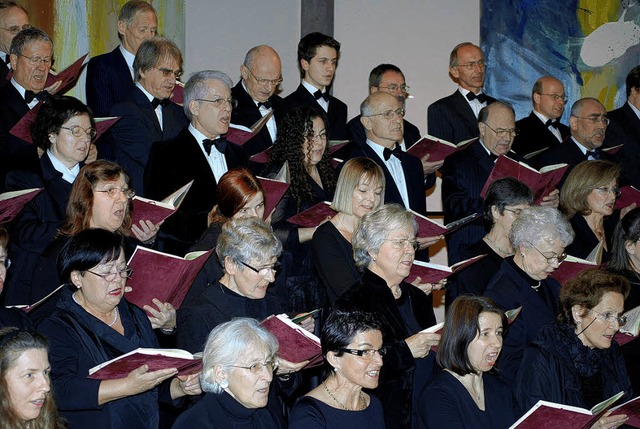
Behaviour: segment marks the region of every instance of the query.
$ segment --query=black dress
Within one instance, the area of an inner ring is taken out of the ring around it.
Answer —
[[[433,374],[435,367],[434,352],[422,359],[414,359],[405,339],[424,329],[434,325],[436,321],[430,297],[416,287],[404,282],[399,285],[402,291],[400,299],[396,300],[384,279],[366,269],[360,282],[356,283],[336,301],[335,307],[344,311],[358,310],[373,313],[380,318],[382,326],[384,345],[387,350],[381,372],[378,386],[373,392],[380,400],[385,411],[385,422],[387,429],[396,428],[412,428],[414,412],[418,396]]]
[[[444,371],[434,378],[421,395],[419,405],[419,429],[442,428],[448,427],[453,428],[501,429],[510,427],[516,419],[514,410],[516,406],[512,389],[496,375],[488,373],[483,374],[485,405],[485,411],[479,409],[472,397],[463,385],[450,372]]]
[[[590,254],[599,243],[599,241],[597,237],[590,228],[584,216],[576,214],[569,220],[574,231],[575,235],[574,241],[570,245],[565,248],[566,253],[573,256],[584,259]],[[604,219],[604,229],[607,249],[612,249],[612,241],[615,228],[620,218],[620,210],[615,210],[612,215]],[[606,263],[610,258],[610,251],[603,249],[601,262]]]
[[[0,328],[11,327],[16,327],[23,330],[33,330],[33,325],[31,321],[28,317],[26,313],[22,310],[14,308],[6,308],[0,305]]]
[[[344,428],[355,429],[385,429],[383,410],[380,401],[374,396],[370,396],[370,403],[368,407],[360,411],[348,411],[332,407],[314,398],[307,396],[303,396],[296,404],[292,412],[289,422],[288,429],[340,429]]]

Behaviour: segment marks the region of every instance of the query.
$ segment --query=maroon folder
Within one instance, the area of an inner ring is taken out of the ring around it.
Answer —
[[[429,154],[428,162],[435,162],[442,161],[447,157],[456,152],[465,149],[468,144],[476,140],[478,138],[474,138],[454,144],[445,140],[430,135],[426,135],[419,140],[407,149],[407,153],[415,156],[420,159]]]
[[[290,223],[304,227],[316,227],[328,218],[333,217],[337,212],[330,207],[331,203],[329,202],[321,202],[304,211],[297,214],[286,220]]]
[[[44,189],[42,188],[31,189],[8,192],[0,194],[0,224],[9,222],[14,219],[27,204],[38,194]]]
[[[299,363],[307,360],[311,361],[306,366],[306,368],[318,365],[322,362],[322,351],[320,341],[316,336],[308,332],[288,319],[286,315],[282,314],[277,316],[273,315],[263,321],[262,325],[278,339],[279,347],[278,356],[290,362]]]
[[[184,357],[177,357],[173,356],[177,350],[170,350],[143,348],[138,349],[90,369],[88,379],[107,380],[125,378],[132,371],[143,365],[148,365],[150,372],[164,369],[175,368],[179,370],[178,375],[187,375],[194,374],[201,371],[202,367],[202,360],[199,358],[195,358],[189,353],[183,350],[179,350]]]

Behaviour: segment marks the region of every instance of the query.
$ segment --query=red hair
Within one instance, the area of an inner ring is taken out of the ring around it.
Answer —
[[[220,179],[217,186],[217,204],[212,210],[209,215],[209,223],[223,223],[232,218],[241,209],[260,191],[264,197],[264,191],[258,179],[250,172],[245,168],[238,168],[226,172]]]

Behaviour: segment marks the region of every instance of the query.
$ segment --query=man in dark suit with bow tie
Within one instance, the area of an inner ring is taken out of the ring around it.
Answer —
[[[163,223],[158,237],[161,250],[183,256],[187,249],[196,242],[207,227],[207,215],[216,203],[216,189],[218,180],[227,171],[234,168],[247,166],[248,158],[243,148],[219,138],[227,133],[234,101],[231,97],[232,81],[227,75],[218,71],[206,70],[194,74],[185,85],[184,98],[184,111],[191,123],[174,139],[156,143],[152,147],[145,173],[145,186],[147,197],[158,200],[164,198],[192,180],[193,184],[178,210]]]
[[[126,100],[117,104],[110,110],[110,116],[120,116],[121,118],[111,129],[115,159],[129,174],[137,194],[144,195],[144,171],[152,144],[157,141],[168,140],[175,137],[188,123],[182,108],[169,100],[177,79],[182,73],[182,56],[178,47],[168,39],[155,39],[144,41],[139,48],[134,61],[134,68],[137,82]]]
[[[286,108],[290,109],[294,107],[305,105],[313,105],[320,108],[326,113],[329,135],[329,140],[344,140],[348,139],[347,126],[347,105],[327,92],[334,78],[338,62],[340,43],[331,37],[315,31],[303,37],[298,44],[298,62],[302,79],[301,83],[296,90],[285,98]]]
[[[13,39],[10,50],[10,56],[13,75],[10,81],[0,89],[0,190],[4,189],[6,173],[10,170],[28,170],[37,171],[39,167],[39,159],[36,146],[28,143],[9,134],[12,127],[31,109],[48,96],[45,90],[46,80],[52,63],[53,53],[52,41],[44,31],[34,28],[28,28],[18,33]]]
[[[29,27],[29,21],[27,12],[23,7],[14,1],[0,0],[0,86],[4,86],[7,82],[6,77],[10,69],[10,48],[12,40],[20,31]]]
[[[116,104],[124,100],[131,92],[135,83],[133,68],[134,58],[141,43],[155,36],[157,28],[157,19],[155,11],[148,2],[140,0],[132,0],[124,4],[119,13],[117,26],[119,38],[121,42],[113,51],[91,58],[87,66],[86,88],[87,104],[92,110],[96,117],[108,116],[111,108]]]
[[[478,137],[478,116],[479,110],[496,100],[482,92],[484,82],[486,65],[483,54],[479,47],[469,42],[465,42],[456,46],[451,52],[449,71],[452,78],[458,83],[459,87],[454,93],[435,102],[428,107],[427,116],[428,134],[453,143],[458,143],[471,138]]]
[[[282,80],[280,58],[275,50],[271,46],[261,45],[248,50],[244,62],[240,67],[242,79],[232,88],[232,95],[238,104],[232,111],[231,122],[235,124],[250,127],[264,116],[273,110],[273,116],[264,126],[259,133],[248,141],[243,146],[249,156],[264,151],[275,142],[277,130],[277,124],[283,114],[284,104],[283,99],[276,93]]]
[[[545,76],[538,79],[534,85],[532,92],[533,110],[530,115],[516,122],[519,132],[513,143],[513,150],[522,156],[547,148],[557,147],[571,136],[569,127],[559,122],[564,110],[565,104],[567,100],[562,82],[551,76]]]

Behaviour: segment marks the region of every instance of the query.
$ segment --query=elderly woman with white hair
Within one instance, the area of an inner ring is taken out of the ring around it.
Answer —
[[[430,349],[439,342],[440,335],[420,331],[435,324],[435,318],[430,297],[416,287],[403,281],[409,274],[418,244],[416,240],[417,224],[413,215],[397,204],[389,204],[364,215],[353,236],[352,242],[356,266],[363,271],[362,279],[345,292],[334,304],[337,309],[345,311],[361,311],[376,314],[380,319],[386,353],[377,388],[371,391],[382,401],[385,417],[386,428],[411,428],[415,398],[433,374],[435,361]]]
[[[276,356],[278,351],[277,339],[255,320],[248,318],[236,318],[231,321],[220,324],[209,334],[205,345],[203,357],[203,369],[200,376],[200,382],[205,395],[197,404],[182,414],[173,426],[174,429],[247,427],[258,429],[274,429],[283,427],[282,420],[267,407],[270,387],[277,364]]]
[[[489,282],[485,291],[485,295],[495,300],[505,311],[521,307],[521,312],[510,326],[509,331],[504,340],[503,349],[497,365],[503,378],[508,381],[514,380],[525,349],[536,337],[541,327],[553,323],[559,311],[559,298],[560,286],[558,282],[549,277],[566,258],[565,247],[573,242],[574,234],[568,221],[557,209],[549,207],[529,207],[522,210],[520,215],[513,223],[509,238],[515,255],[504,260],[499,270]]]

